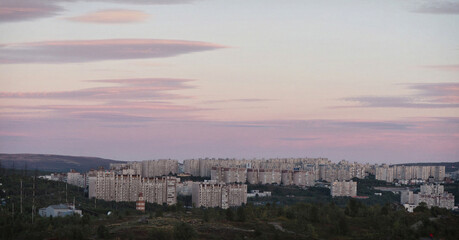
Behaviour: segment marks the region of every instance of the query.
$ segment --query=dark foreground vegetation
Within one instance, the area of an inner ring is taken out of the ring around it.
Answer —
[[[184,206],[190,203],[190,197],[180,197],[177,206],[164,206],[153,204],[147,204],[145,213],[135,212],[135,203],[120,203],[90,200],[85,197],[84,189],[71,186],[61,182],[52,182],[35,178],[33,172],[11,172],[7,174],[1,169],[1,198],[6,198],[0,209],[0,239],[212,239],[357,239],[420,239],[433,234],[434,239],[459,239],[459,216],[445,209],[418,207],[414,213],[408,213],[396,203],[372,204],[367,200],[342,198],[336,199],[327,198],[324,189],[316,188],[306,190],[298,189],[287,190],[289,195],[304,195],[305,199],[294,202],[270,201],[266,198],[261,205],[255,205],[256,200],[242,207],[231,209],[190,209]],[[32,207],[34,201],[36,209],[50,205],[65,202],[73,202],[74,198],[78,209],[83,209],[83,217],[71,216],[63,218],[44,218],[36,216],[32,219]],[[20,182],[22,178],[23,184],[23,214],[20,213]],[[276,196],[283,196],[282,187],[271,188]],[[34,181],[35,183],[35,198],[33,198]]]

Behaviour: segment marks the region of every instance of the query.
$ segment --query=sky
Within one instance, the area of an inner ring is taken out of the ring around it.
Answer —
[[[345,1],[259,0],[0,0],[0,153],[38,153],[101,157],[127,161],[165,158],[182,159],[206,157],[240,158],[325,157],[334,161],[345,160],[366,163],[445,162],[459,161],[459,26],[459,0],[387,0],[383,1],[351,0]]]

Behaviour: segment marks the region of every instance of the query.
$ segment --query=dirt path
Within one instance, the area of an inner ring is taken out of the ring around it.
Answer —
[[[281,223],[275,222],[269,222],[267,223],[273,225],[275,229],[280,231],[289,233],[293,233],[295,232],[289,231],[283,228],[280,224]]]

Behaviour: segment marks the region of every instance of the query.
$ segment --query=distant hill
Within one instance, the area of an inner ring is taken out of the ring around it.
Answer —
[[[110,163],[124,163],[124,161],[119,161],[108,159],[98,158],[94,157],[72,156],[56,155],[34,154],[0,154],[0,160],[2,167],[7,168],[23,169],[26,168],[29,170],[36,170],[55,172],[66,172],[72,169],[81,172],[85,172],[91,169],[96,169],[100,167],[108,168]]]
[[[459,170],[459,162],[436,162],[426,163],[422,162],[424,163],[413,163],[397,164],[394,165],[416,166],[445,166],[445,171],[446,173],[453,172]]]

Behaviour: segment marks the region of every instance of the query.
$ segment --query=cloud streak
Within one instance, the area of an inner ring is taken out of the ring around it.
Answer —
[[[76,22],[91,23],[110,24],[129,23],[133,23],[145,21],[149,16],[147,13],[141,11],[131,10],[116,9],[114,10],[103,10],[95,12],[89,13],[79,16],[67,18],[67,20]]]
[[[36,42],[27,43],[9,44],[0,44],[0,63],[8,64],[15,63],[65,63],[88,62],[110,60],[162,58],[170,57],[188,53],[207,51],[223,48],[225,46],[204,42],[176,40],[140,39],[107,39],[105,40],[56,41]]]
[[[186,89],[194,88],[187,82],[193,81],[188,79],[156,78],[140,78],[135,79],[119,79],[97,80],[92,80],[89,82],[110,83],[114,83],[119,86],[113,86],[92,88],[70,91],[38,92],[0,92],[0,98],[12,98],[35,99],[72,99],[86,100],[109,99],[121,99],[125,100],[132,99],[160,99],[164,98],[168,99],[175,98],[183,98],[183,96],[174,95],[170,93],[166,93],[166,91]]]
[[[367,96],[348,98],[344,99],[347,101],[356,102],[360,104],[357,106],[350,106],[353,107],[368,107],[391,108],[415,108],[420,109],[424,108],[428,109],[429,108],[433,109],[438,108],[459,108],[459,83],[433,83],[431,84],[418,84],[410,85],[410,88],[418,91],[418,94],[411,96],[396,97],[374,96]]]
[[[416,12],[420,13],[437,14],[459,14],[459,2],[455,1],[441,0],[430,0],[419,4],[413,11]]]
[[[459,71],[459,64],[451,64],[449,65],[426,65],[422,66],[422,67],[430,69],[438,70],[451,71]]]
[[[135,79],[120,79],[92,80],[88,82],[94,82],[110,84],[114,84],[116,86],[99,87],[70,91],[40,92],[0,92],[0,99],[44,99],[57,101],[54,105],[28,105],[12,106],[6,105],[0,106],[3,110],[9,109],[19,110],[29,113],[25,117],[45,115],[49,117],[50,115],[60,118],[76,118],[97,119],[109,121],[134,122],[140,122],[162,118],[182,118],[190,113],[204,110],[200,108],[172,103],[173,100],[190,98],[181,94],[169,93],[172,91],[190,89],[194,87],[188,83],[193,80],[185,79],[161,78],[137,78]],[[7,116],[18,115],[14,113],[4,111],[3,114]],[[77,100],[79,104],[70,104],[67,102]],[[59,104],[59,101],[65,101],[65,104]]]
[[[59,6],[60,3],[67,2],[74,2],[78,1],[83,2],[83,1],[115,3],[126,4],[124,3],[135,4],[151,5],[156,4],[181,4],[190,3],[197,0],[132,0],[128,1],[120,0],[2,0],[2,4],[0,6],[0,22],[10,22],[31,20],[59,15],[60,12],[65,10]],[[100,14],[98,17],[100,18]]]

